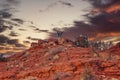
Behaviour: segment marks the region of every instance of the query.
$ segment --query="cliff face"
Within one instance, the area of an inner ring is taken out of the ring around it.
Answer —
[[[120,80],[120,44],[117,45],[113,47],[108,50],[100,52],[95,51],[95,50],[90,47],[88,48],[74,47],[67,44],[65,45],[54,45],[47,47],[49,46],[38,46],[32,47],[29,49],[25,51],[15,55],[9,58],[10,59],[6,62],[0,62],[0,80]]]

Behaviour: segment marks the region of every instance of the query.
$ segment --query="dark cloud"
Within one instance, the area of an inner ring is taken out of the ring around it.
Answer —
[[[25,29],[20,28],[20,29],[17,30],[24,31],[28,31]]]
[[[25,45],[18,43],[14,45],[17,47],[27,47]]]
[[[99,7],[104,7],[109,4],[112,3],[113,0],[88,0],[92,2],[91,3],[94,5],[92,6]]]
[[[7,9],[7,10],[17,6],[20,2],[20,0],[2,0],[0,1],[0,5],[3,9]]]
[[[6,31],[7,29],[12,30],[15,26],[19,26],[21,25],[17,24],[21,22],[15,23],[8,20],[4,20],[4,18],[1,19],[0,17],[0,33]]]
[[[9,26],[4,24],[4,23],[8,24],[8,22],[4,20],[0,20],[0,33],[6,31],[7,29],[12,30],[13,28],[12,24],[11,26]]]
[[[45,32],[48,33],[49,31],[50,30],[46,30],[40,29],[35,26],[32,25],[28,27],[32,28],[35,32],[39,33],[41,32]]]
[[[112,5],[118,2],[120,2],[119,0],[87,0],[91,2],[94,7],[99,8],[104,8]]]
[[[23,41],[24,44],[30,44],[30,41]]]
[[[98,12],[100,13],[96,15],[96,14],[92,16],[94,17],[87,17],[91,20],[90,21],[92,24],[97,26],[98,28],[98,32],[103,33],[111,33],[111,32],[115,33],[119,33],[120,31],[120,26],[119,28],[120,23],[119,18],[120,20],[120,10],[116,8],[113,8],[115,7],[112,5],[120,5],[120,0],[90,0],[88,1],[92,1],[92,5],[94,6],[93,10],[97,8],[98,9],[103,9]],[[110,12],[112,13],[106,12],[106,9],[110,9],[108,8],[114,9],[116,12]],[[116,9],[118,10],[116,11],[115,9]],[[120,8],[119,6],[118,8]]]
[[[52,8],[57,5],[58,2],[56,2],[49,4],[45,9],[41,10],[38,11],[40,12],[44,12],[48,11]]]
[[[58,4],[70,7],[74,7],[75,6],[71,3],[67,1],[58,0],[58,1],[52,3],[48,5],[45,9],[41,10],[38,11],[41,12],[49,11],[49,10],[57,5],[60,5]]]
[[[98,9],[102,9],[104,10],[100,10],[97,14],[93,14],[89,13],[86,15],[84,15],[88,20],[90,24],[87,23],[83,21],[74,21],[74,25],[72,27],[68,28],[63,28],[64,31],[63,36],[64,36],[71,39],[75,39],[75,37],[80,35],[81,34],[86,34],[86,33],[90,36],[88,37],[94,38],[98,38],[99,36],[99,39],[102,37],[116,36],[120,35],[120,26],[119,28],[120,22],[120,10],[117,10],[117,12],[107,13],[109,12],[103,11],[107,8],[112,7],[112,9],[117,9],[111,6],[117,4],[117,5],[120,4],[119,1],[109,0],[110,1],[106,0],[90,0],[88,1],[92,1],[92,5],[94,6],[93,10],[97,8]],[[54,37],[52,36],[57,36],[57,34],[56,33],[52,33],[51,36]]]
[[[9,40],[9,38],[3,35],[0,35],[0,45],[4,44],[5,43]]]
[[[19,0],[7,0],[5,1],[12,5],[14,4],[15,5],[19,4]]]
[[[20,24],[12,22],[13,21],[7,21],[7,20],[3,22],[7,24],[8,24],[10,28],[12,25],[12,29],[14,27],[20,27]]]
[[[0,10],[0,17],[3,18],[11,18],[12,16],[12,14],[11,13],[4,10]]]
[[[95,25],[99,27],[98,29],[100,33],[101,32],[107,33],[110,32],[119,32],[120,30],[120,26],[119,28],[120,23],[118,22],[112,22],[111,20],[114,18],[119,18],[120,20],[120,15],[118,14],[110,14],[106,13],[102,13],[92,18],[90,18],[90,22]]]
[[[16,12],[16,7],[20,2],[20,0],[0,0],[0,33],[6,31],[7,29],[12,30],[14,26],[15,27],[20,25],[18,24],[23,24],[24,21],[18,18],[13,18],[14,16],[14,12]],[[2,25],[1,23],[2,20]],[[15,22],[16,20],[16,24]]]
[[[0,32],[2,32],[6,30],[7,26],[5,28],[4,25],[4,20],[1,20],[1,17],[0,19]]]
[[[8,29],[11,30],[13,29],[13,26],[9,26]]]
[[[21,26],[19,25],[24,23],[25,22],[21,19],[16,18],[12,19],[11,20],[11,16],[7,17],[9,16],[5,16],[1,18],[0,19],[0,23],[1,25],[0,26],[4,26],[4,29],[7,23],[7,28],[11,30],[11,28],[12,30],[14,26]],[[5,18],[10,18],[10,20],[5,20]],[[13,23],[13,21],[14,21],[14,22]]]
[[[39,33],[42,32],[48,32],[48,30],[42,30],[38,28],[36,28],[32,30],[34,30],[34,31]]]
[[[0,35],[0,50],[4,51],[4,53],[7,53],[7,51],[11,51],[13,54],[13,51],[18,51],[18,49],[13,49],[15,48],[19,48],[19,50],[22,50],[26,48],[26,46],[18,42],[20,41],[17,39],[11,39],[8,37],[4,35]]]
[[[20,24],[23,24],[25,22],[21,19],[16,18],[12,19],[10,19]]]
[[[39,38],[33,38],[29,36],[28,38],[27,36],[27,39],[35,41],[39,40]]]
[[[59,3],[61,3],[63,5],[70,7],[74,7],[72,4],[72,3],[64,1],[59,1]]]
[[[120,22],[120,9],[117,9],[118,8],[120,8],[118,5],[120,5],[120,1],[118,0],[88,0],[94,7],[93,6],[93,10],[97,9],[101,9],[98,11],[96,12],[98,13],[92,14],[91,15],[91,10],[87,12],[90,12],[85,15],[84,16],[88,19],[89,23],[87,23],[83,21],[74,21],[73,24],[74,22],[73,26],[72,26],[69,28],[61,28],[64,30],[63,35],[65,37],[72,39],[74,39],[81,34],[85,34],[87,33],[90,38],[99,38],[99,39],[101,38],[113,36],[119,36],[120,34],[120,26],[119,28]],[[108,9],[109,8],[112,9],[116,9],[118,10],[117,11],[109,13],[104,10]],[[57,33],[51,33],[51,37],[57,37]],[[118,7],[116,8],[114,8],[113,4],[114,5],[116,5],[116,3]],[[53,31],[55,31],[54,28]]]
[[[9,35],[10,36],[14,36],[12,37],[19,36],[19,34],[13,31],[11,31]]]
[[[94,7],[93,11],[95,9],[99,10],[97,11],[100,12],[109,12],[109,10],[112,11],[110,10],[114,11],[118,10],[116,9],[120,10],[119,4],[120,6],[120,0],[89,0],[87,1],[91,2]],[[108,9],[108,11],[105,10]]]
[[[8,40],[7,43],[7,44],[11,45],[16,44],[18,44],[18,39],[10,39],[12,40]]]
[[[20,41],[17,39],[11,39],[4,35],[0,35],[0,45],[4,46],[5,47],[6,47],[6,45],[12,45],[10,46],[14,45],[16,47],[24,47],[26,46],[18,42]],[[4,45],[4,44],[5,44],[5,45]]]
[[[9,26],[0,25],[0,33],[5,31],[8,27]]]
[[[120,30],[119,26],[114,26],[114,24],[113,23],[110,24],[110,23],[105,22],[105,24],[104,24],[104,20],[103,23],[102,23],[102,20],[101,23],[98,24],[98,23],[95,23],[94,25],[93,24],[87,24],[85,22],[82,22],[82,21],[76,21],[74,22],[74,26],[69,28],[62,28],[64,31],[63,31],[63,37],[65,37],[74,40],[75,38],[78,37],[80,34],[88,34],[89,37],[90,39],[93,40],[93,39],[97,39],[98,37],[100,39],[104,38],[104,37],[109,37],[109,36],[117,36],[120,35],[120,34],[118,34]],[[56,32],[55,33],[51,33],[51,35],[50,35],[51,37],[57,37],[57,33]],[[110,25],[110,26],[101,26],[101,23],[102,23],[102,25],[104,24],[104,25]],[[97,21],[99,22],[99,19]],[[95,20],[96,21],[96,20]],[[98,25],[99,25],[99,26]],[[55,31],[55,30],[54,30]]]
[[[62,28],[63,32],[63,36],[67,38],[72,39],[72,40],[79,36],[81,34],[88,34],[89,36],[93,36],[96,34],[92,32],[94,32],[98,29],[96,28],[98,27],[90,25],[85,23],[81,21],[74,21],[74,26],[69,28]],[[53,34],[50,35],[53,36],[55,36],[53,37],[57,36],[57,33],[53,33]],[[55,30],[54,29],[54,31],[55,31]]]
[[[4,47],[2,46],[0,46],[0,50],[4,50]]]

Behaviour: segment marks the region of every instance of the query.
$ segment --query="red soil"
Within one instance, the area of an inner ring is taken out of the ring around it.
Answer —
[[[33,47],[29,49],[24,52],[22,52],[13,56],[6,62],[0,62],[0,80],[120,80],[120,44],[118,44],[110,49],[99,53],[95,51],[94,52],[92,48],[86,48],[76,47],[70,46],[68,47],[64,45],[57,45],[46,47],[39,46]],[[117,57],[117,58],[115,57],[116,55]]]

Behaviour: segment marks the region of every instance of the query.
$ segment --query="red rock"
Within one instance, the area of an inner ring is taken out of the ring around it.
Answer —
[[[49,45],[49,48],[47,48],[48,46],[47,45],[49,44],[44,43],[44,40],[43,43],[41,44],[46,44],[45,47],[43,47],[39,45],[35,47],[31,47],[31,48],[25,51],[15,55],[9,58],[11,59],[7,62],[0,62],[0,80],[18,80],[23,79],[21,80],[33,78],[40,80],[52,80],[56,79],[63,80],[80,80],[81,75],[86,73],[85,70],[85,69],[89,68],[92,72],[91,73],[87,73],[87,75],[94,75],[95,78],[101,80],[110,80],[113,78],[120,80],[120,59],[115,59],[105,60],[100,57],[94,57],[90,54],[93,54],[91,48],[90,48],[72,47],[74,46],[68,47],[66,46],[67,44],[62,45],[65,50],[63,50],[58,53],[53,54],[49,52],[53,49],[59,49],[60,45]],[[113,55],[113,56],[118,55],[116,56],[120,57],[119,52],[120,52],[120,48],[119,45],[117,45],[107,50],[103,51],[105,52],[100,52],[100,56],[101,55],[105,53],[109,53]],[[59,55],[59,58],[55,59],[54,60],[55,55]],[[48,43],[51,42],[49,39]],[[41,41],[37,42],[40,43],[43,41]],[[10,65],[11,65],[14,67],[10,67]],[[54,43],[55,40],[52,41]],[[71,41],[70,45],[72,43]],[[9,65],[6,64],[11,64]],[[102,74],[102,79],[101,77]],[[9,67],[11,68],[8,68]]]

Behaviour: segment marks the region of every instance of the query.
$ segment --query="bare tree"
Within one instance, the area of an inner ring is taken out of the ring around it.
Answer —
[[[57,32],[58,39],[59,38],[61,38],[63,34],[63,30],[59,28],[54,28],[53,30]]]

